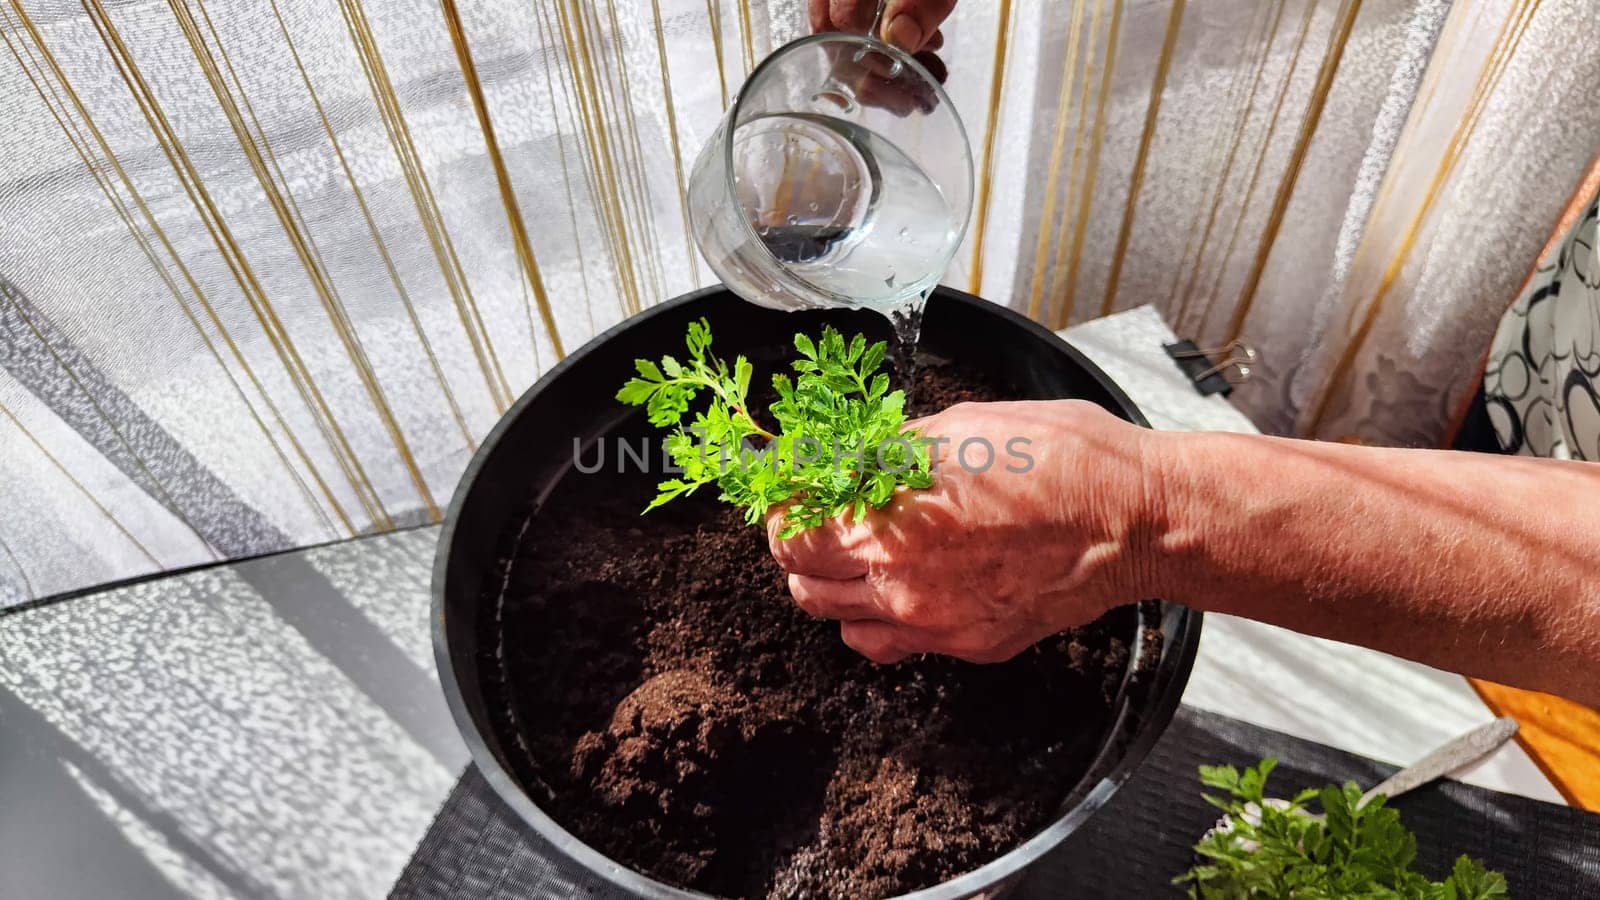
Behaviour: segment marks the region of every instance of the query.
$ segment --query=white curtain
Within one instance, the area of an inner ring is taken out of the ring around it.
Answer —
[[[167,569],[436,521],[478,439],[542,370],[624,316],[710,281],[684,227],[683,174],[753,63],[806,28],[802,0],[0,0],[0,504],[0,605]],[[1265,354],[1262,376],[1234,398],[1270,431],[1430,443],[1600,136],[1597,18],[1583,0],[1261,0],[965,0],[945,30],[950,90],[972,133],[981,182],[976,227],[946,280],[1058,326],[1149,301],[1203,345],[1241,334]]]

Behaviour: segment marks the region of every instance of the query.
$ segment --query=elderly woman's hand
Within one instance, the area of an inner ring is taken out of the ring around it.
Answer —
[[[956,0],[888,0],[884,7],[879,37],[911,54],[939,48],[943,42],[940,26],[953,10]],[[864,33],[870,29],[877,14],[880,0],[810,0],[810,19],[814,32],[839,31]]]
[[[942,653],[975,662],[1001,662],[1051,634],[1096,618],[1112,606],[1145,598],[1153,588],[1138,563],[1160,508],[1146,451],[1147,432],[1085,401],[1067,401],[961,404],[915,423],[924,435],[937,441],[934,484],[926,490],[904,491],[858,524],[840,519],[785,539],[778,536],[783,512],[775,511],[769,521],[770,550],[789,575],[789,587],[798,605],[812,615],[840,621],[843,641],[874,661],[888,663],[914,653]]]

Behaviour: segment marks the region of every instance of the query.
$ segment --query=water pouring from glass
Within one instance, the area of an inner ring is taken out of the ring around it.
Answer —
[[[896,48],[868,36],[832,32],[803,38],[781,47],[754,69],[695,163],[689,186],[690,222],[699,247],[714,271],[737,294],[750,302],[785,310],[840,307],[872,309],[890,317],[906,356],[916,341],[925,298],[943,275],[966,232],[972,206],[973,170],[966,130],[942,86],[919,62]]]

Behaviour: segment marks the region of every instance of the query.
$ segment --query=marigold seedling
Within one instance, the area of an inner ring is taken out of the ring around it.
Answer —
[[[712,483],[719,487],[721,499],[744,510],[747,522],[760,523],[773,506],[788,503],[782,536],[786,538],[848,511],[859,522],[869,509],[883,507],[900,485],[919,490],[932,484],[929,442],[905,427],[905,393],[890,389],[890,377],[878,370],[884,365],[886,342],[869,343],[859,334],[847,341],[836,329],[825,327],[819,341],[799,333],[795,337],[794,379],[779,373],[771,379],[777,398],[767,411],[778,431],[765,429],[750,412],[749,391],[753,366],[742,354],[731,365],[712,354],[710,325],[703,318],[687,327],[687,362],[665,355],[658,362],[635,360],[636,374],[615,395],[623,403],[645,406],[650,424],[672,430],[664,445],[681,474],[658,484],[658,494],[644,512]],[[691,413],[691,408],[701,395],[709,399],[705,408]]]
[[[1231,766],[1200,766],[1201,783],[1225,792],[1224,796],[1205,795],[1205,800],[1225,812],[1230,825],[1211,830],[1194,848],[1202,861],[1175,881],[1189,884],[1189,897],[1204,900],[1215,898],[1313,898],[1366,897],[1399,900],[1492,900],[1507,897],[1506,879],[1464,855],[1458,858],[1448,876],[1438,883],[1413,870],[1417,839],[1401,822],[1399,813],[1379,794],[1363,806],[1361,789],[1352,783],[1305,790],[1286,801],[1267,802],[1264,788],[1277,760],[1270,758],[1241,772]],[[1314,800],[1321,806],[1321,816],[1310,815],[1309,806]]]

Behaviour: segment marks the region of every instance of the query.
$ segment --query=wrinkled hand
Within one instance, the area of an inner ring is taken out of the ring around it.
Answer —
[[[878,36],[912,55],[927,50],[936,50],[944,43],[939,27],[953,10],[956,0],[887,0]],[[810,0],[810,17],[813,32],[836,31],[864,33],[871,28],[878,9],[878,0]]]
[[[1005,661],[1045,637],[1097,617],[1113,606],[1145,598],[1140,558],[1157,514],[1146,457],[1147,432],[1083,401],[964,403],[912,424],[936,443],[934,484],[923,491],[902,491],[858,525],[841,518],[786,540],[778,537],[781,511],[768,518],[769,543],[776,559],[789,573],[789,588],[799,606],[816,617],[840,620],[843,642],[878,663],[892,663],[914,653],[941,653],[974,662]]]

